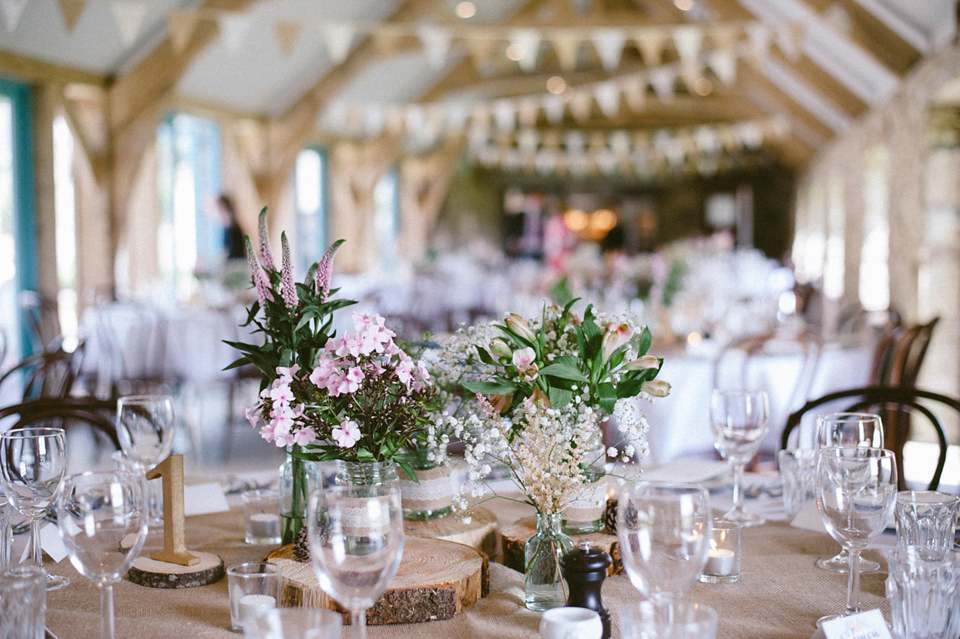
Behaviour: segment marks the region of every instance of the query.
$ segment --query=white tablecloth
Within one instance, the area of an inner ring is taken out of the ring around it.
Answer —
[[[673,385],[669,396],[644,403],[642,407],[650,425],[648,436],[650,455],[646,461],[658,464],[684,457],[714,457],[713,440],[709,420],[709,406],[713,383],[714,359],[704,356],[681,355],[666,357],[659,377]],[[780,437],[788,415],[805,401],[839,389],[864,386],[868,378],[871,356],[869,348],[854,349],[828,346],[823,350],[809,388],[808,397],[791,400],[803,363],[803,356],[799,353],[757,355],[750,362],[748,382],[751,389],[768,391],[771,413],[768,433],[761,450],[772,451],[778,450]]]

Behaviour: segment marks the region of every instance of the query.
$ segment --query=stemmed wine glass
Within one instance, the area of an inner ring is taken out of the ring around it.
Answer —
[[[117,405],[117,432],[123,453],[133,464],[138,472],[144,473],[170,455],[174,443],[175,427],[173,401],[169,395],[134,395],[119,398]],[[149,509],[149,526],[162,526],[161,497],[158,493],[161,485],[158,479],[147,484],[147,501]]]
[[[351,622],[358,638],[366,639],[366,612],[386,590],[397,571],[401,562],[404,537],[400,493],[396,486],[359,486],[341,485],[313,492],[310,501],[308,515],[308,539],[313,566],[321,588],[341,605],[351,611]]]
[[[858,412],[836,412],[817,415],[816,448],[835,447],[861,447],[884,448],[884,435],[881,417],[875,414]],[[849,565],[847,550],[843,549],[833,557],[817,559],[816,565],[823,569],[840,573],[846,573]],[[874,560],[860,559],[860,573],[867,573],[879,570],[880,564]]]
[[[66,469],[65,432],[62,428],[28,427],[0,433],[0,484],[8,498],[17,510],[30,520],[30,543],[33,563],[43,569],[40,536],[40,523],[50,507],[55,503]],[[69,578],[47,574],[47,590],[59,589],[69,584]]]
[[[711,397],[710,413],[716,451],[733,466],[734,473],[733,496],[733,506],[722,518],[747,526],[762,524],[765,520],[758,516],[747,513],[744,509],[742,486],[744,467],[758,452],[766,433],[769,416],[769,403],[767,395],[764,391],[724,390],[715,389]]]
[[[74,567],[98,586],[101,594],[101,634],[103,639],[114,639],[113,584],[120,580],[140,554],[147,534],[146,482],[143,476],[131,472],[110,471],[106,472],[88,472],[66,479],[62,496],[57,505],[58,526]]]
[[[617,532],[623,564],[633,585],[669,615],[674,601],[685,593],[697,580],[707,560],[712,525],[707,491],[696,485],[643,482],[624,487],[618,501],[617,512]]]
[[[824,616],[820,621],[858,613],[860,609],[860,552],[868,546],[871,540],[884,530],[894,507],[897,494],[897,465],[892,451],[863,447],[829,447],[820,450],[815,483],[817,505],[828,533],[849,552],[848,582],[846,611],[841,615]]]

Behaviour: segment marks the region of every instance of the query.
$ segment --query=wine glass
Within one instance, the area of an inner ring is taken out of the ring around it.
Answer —
[[[710,410],[715,449],[732,465],[734,472],[733,497],[733,506],[722,518],[747,526],[762,524],[765,520],[758,516],[749,514],[744,510],[742,486],[744,467],[757,454],[766,433],[769,416],[769,403],[767,395],[764,391],[723,390],[717,389],[712,392]]]
[[[117,405],[117,432],[123,453],[139,472],[144,473],[170,455],[174,441],[175,427],[173,401],[169,395],[134,395],[119,398]],[[147,484],[147,498],[150,526],[162,526],[161,484],[159,480],[153,480]]]
[[[858,412],[835,412],[817,415],[817,429],[815,445],[819,448],[830,447],[863,447],[884,448],[884,435],[881,417],[875,414]],[[846,573],[849,565],[849,558],[846,550],[842,549],[837,555],[827,558],[821,558],[816,561],[817,567],[834,572]],[[874,572],[880,569],[880,563],[867,559],[860,559],[860,573]]]
[[[617,513],[617,532],[623,564],[633,585],[660,608],[669,611],[675,599],[683,595],[698,579],[707,559],[711,534],[711,521],[708,492],[696,485],[642,482],[624,487],[618,500]]]
[[[313,566],[321,588],[341,605],[351,611],[351,622],[359,639],[366,639],[366,612],[384,592],[395,575],[401,562],[404,536],[400,492],[396,486],[359,486],[341,485],[314,492],[311,497],[308,514],[308,539]]]
[[[77,570],[96,584],[101,594],[101,634],[104,639],[114,639],[113,584],[120,580],[140,554],[147,534],[146,484],[143,475],[120,471],[90,472],[70,477],[65,481],[63,493],[57,505],[58,526],[72,563]]]
[[[897,494],[897,465],[892,451],[865,447],[830,447],[820,449],[815,484],[815,490],[818,508],[828,533],[849,552],[847,600],[846,610],[843,615],[831,615],[821,618],[821,622],[829,619],[858,613],[860,609],[860,552],[868,546],[871,540],[884,530],[893,510]]]
[[[0,433],[0,485],[14,507],[30,521],[30,545],[32,553],[32,562],[43,569],[40,535],[40,523],[50,507],[55,503],[66,469],[65,432],[61,428],[27,427]],[[47,590],[59,589],[69,584],[69,578],[47,574]]]

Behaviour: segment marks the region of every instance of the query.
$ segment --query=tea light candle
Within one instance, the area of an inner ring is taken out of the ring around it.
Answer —
[[[280,519],[278,515],[269,513],[259,513],[249,516],[248,526],[249,536],[256,538],[268,538],[280,536]]]
[[[707,574],[718,576],[726,576],[732,574],[734,569],[734,551],[722,548],[712,548],[708,554],[708,559],[704,571]]]
[[[241,623],[253,618],[258,612],[276,607],[276,600],[273,596],[260,594],[248,594],[241,597],[238,602],[239,616]]]

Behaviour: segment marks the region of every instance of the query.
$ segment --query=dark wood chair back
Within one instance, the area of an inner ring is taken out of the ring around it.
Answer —
[[[12,383],[19,378],[23,386],[23,400],[45,397],[63,398],[70,394],[79,376],[84,350],[82,341],[74,351],[65,351],[62,346],[52,351],[46,351],[27,356],[11,369],[0,375],[0,386]]]
[[[906,489],[903,452],[905,443],[910,439],[913,428],[912,417],[923,416],[934,432],[939,447],[938,460],[928,484],[928,490],[936,490],[939,485],[947,454],[947,441],[943,426],[937,413],[946,410],[952,411],[960,418],[960,401],[951,397],[913,387],[887,386],[871,386],[833,392],[808,402],[789,416],[781,437],[781,448],[787,448],[792,434],[805,415],[833,410],[858,411],[869,411],[879,413],[884,421],[884,446],[894,452],[898,464],[900,490]],[[830,404],[839,405],[839,408],[831,408]]]
[[[8,428],[17,428],[41,424],[68,429],[84,424],[92,428],[97,435],[102,435],[117,450],[121,450],[114,419],[116,408],[115,402],[86,397],[81,398],[65,397],[63,398],[41,398],[27,400],[21,403],[0,408],[0,419],[13,418]]]

